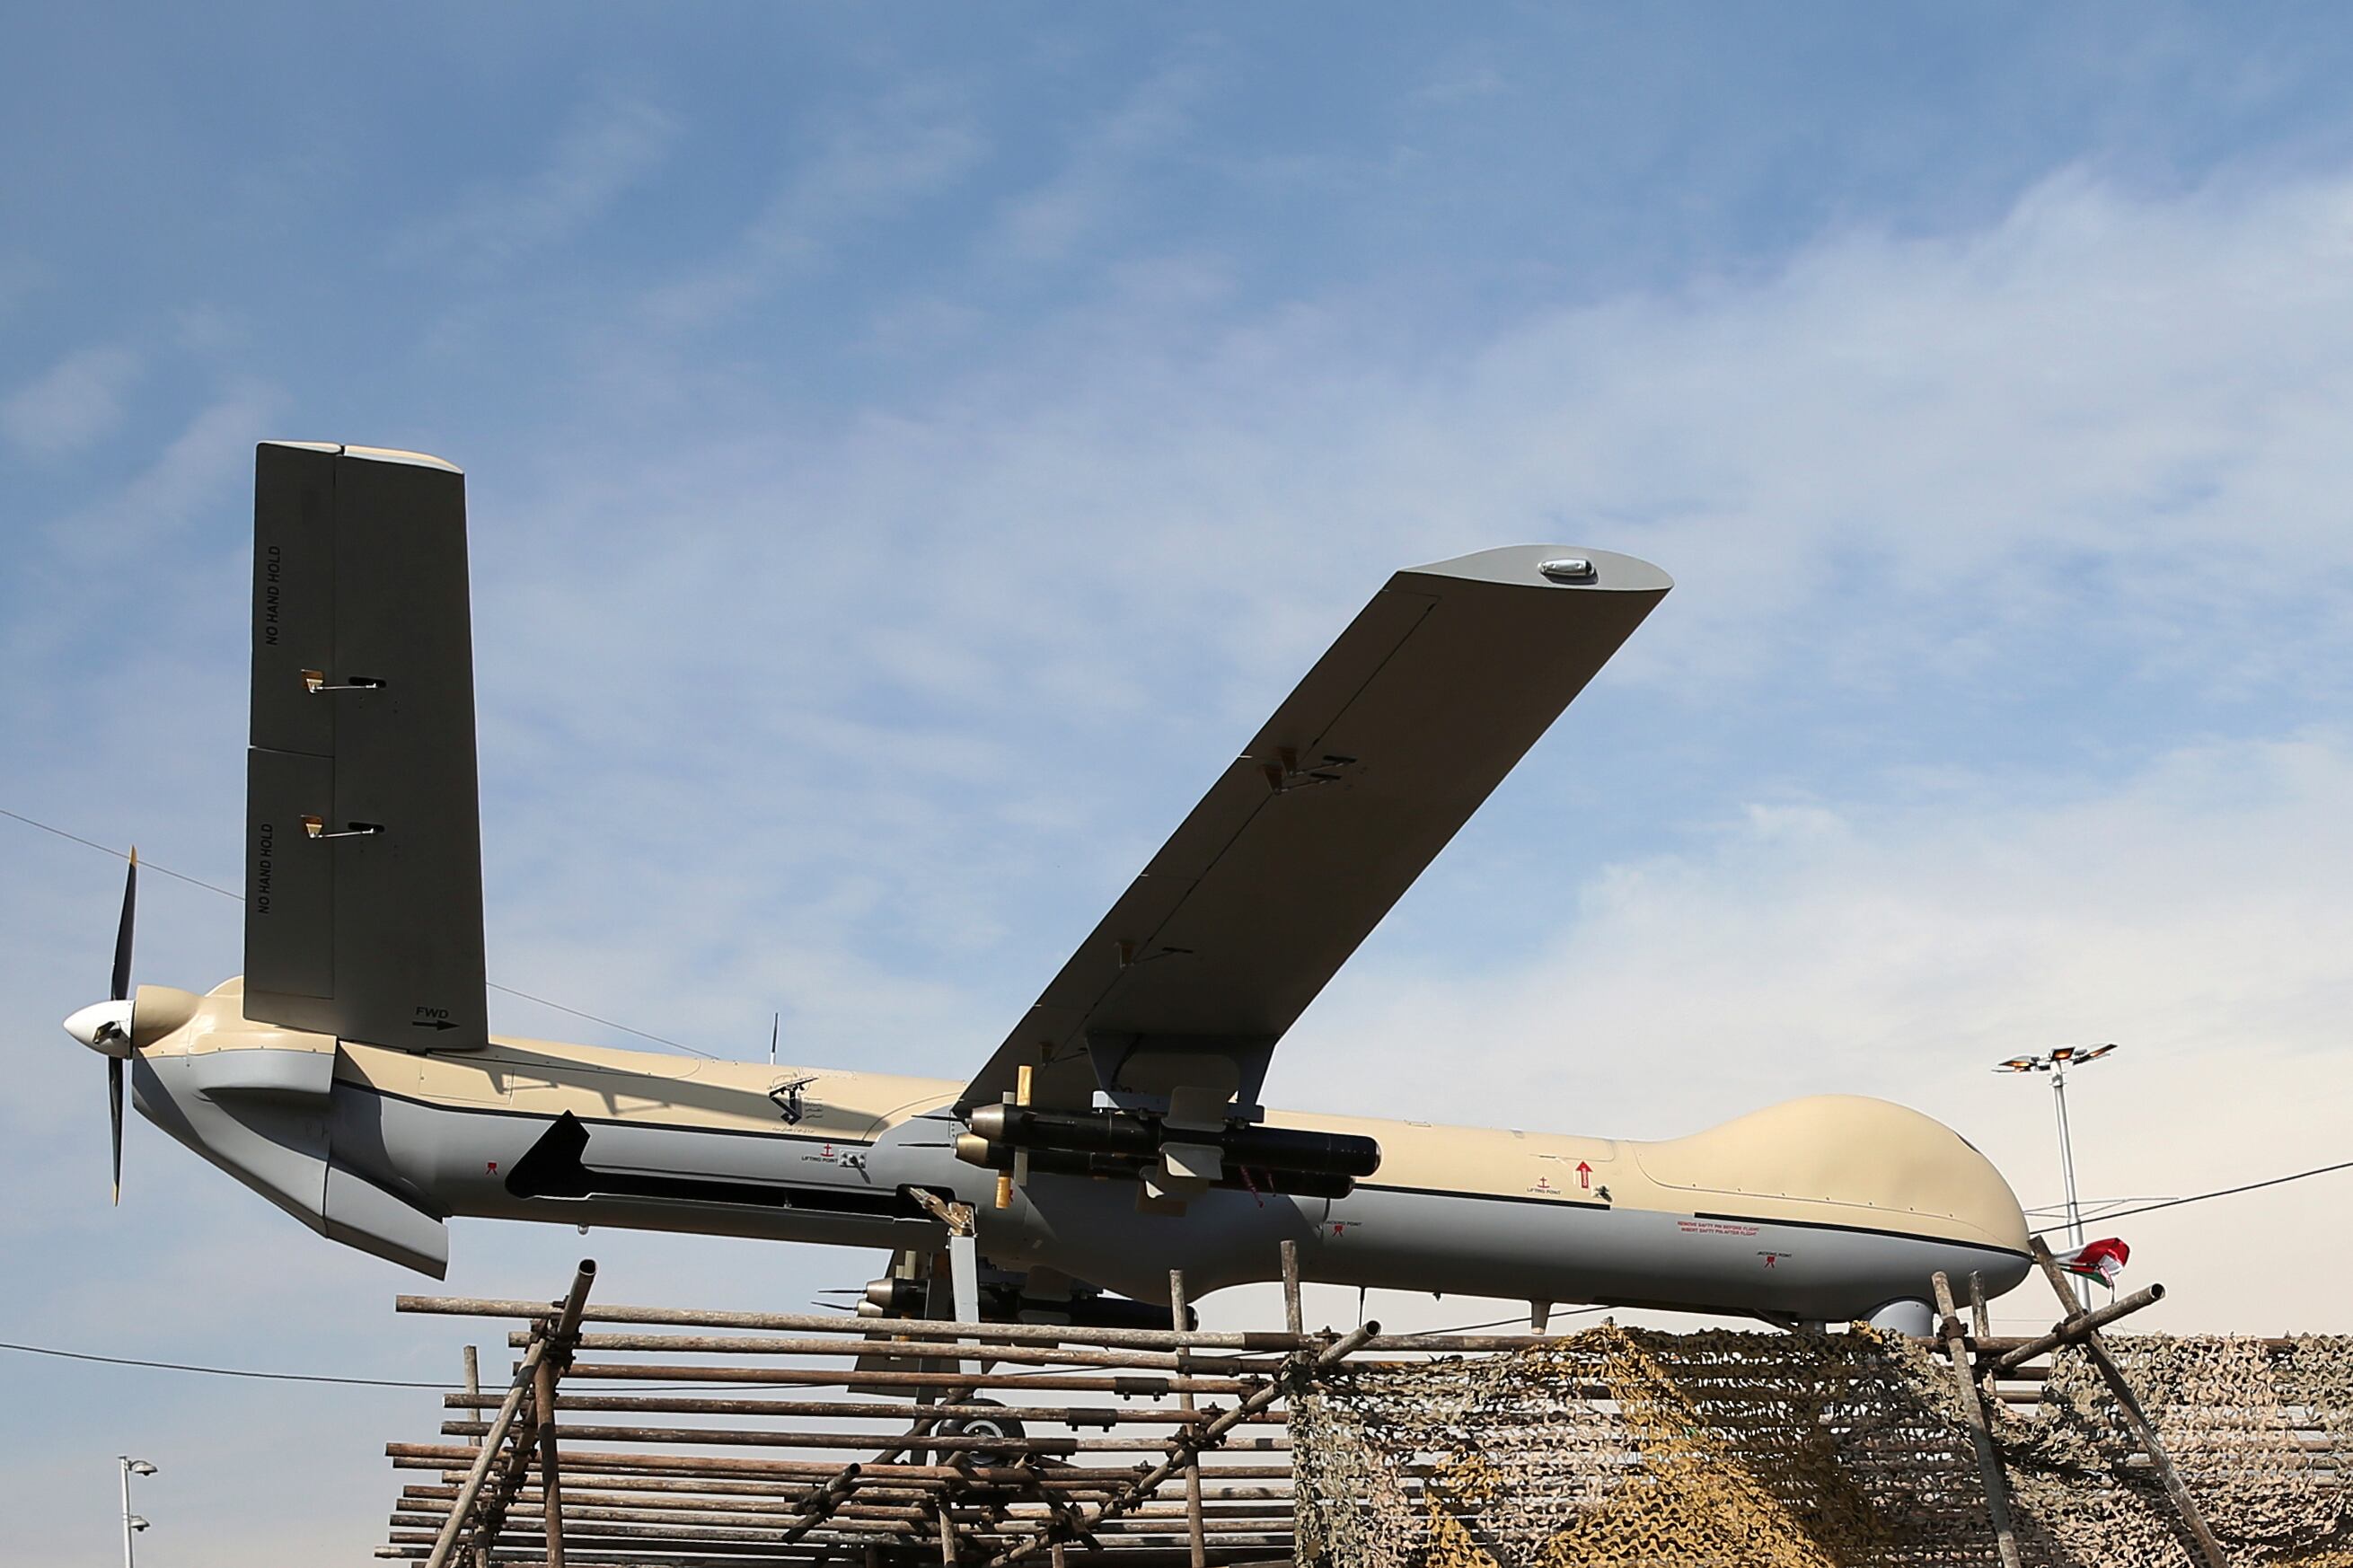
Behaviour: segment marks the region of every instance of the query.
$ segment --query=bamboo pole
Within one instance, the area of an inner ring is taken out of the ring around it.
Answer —
[[[2230,1568],[2228,1557],[2209,1527],[2195,1500],[2180,1479],[2161,1439],[2105,1344],[2095,1326],[2084,1330],[2080,1342],[2105,1382],[2127,1424],[2143,1447],[2210,1568]],[[2030,1251],[2057,1295],[2069,1322],[2085,1315],[2065,1274],[2040,1237],[2029,1237]]]
[[[463,1347],[463,1368],[465,1390],[469,1396],[480,1395],[479,1353],[476,1345],[470,1343]],[[470,1548],[469,1552],[470,1568],[487,1568],[487,1554],[479,1548]]]
[[[1298,1245],[1294,1239],[1285,1238],[1281,1243],[1281,1271],[1285,1309],[1286,1331],[1294,1335],[1303,1334],[1303,1315]]]
[[[784,1333],[956,1340],[979,1339],[1026,1344],[1073,1344],[1110,1348],[1245,1350],[1279,1352],[1303,1349],[1299,1336],[1268,1331],[1210,1332],[918,1319],[877,1320],[821,1314],[787,1314],[624,1306],[587,1308],[583,1321],[603,1324],[713,1328]],[[548,1303],[497,1300],[401,1296],[396,1300],[396,1310],[416,1313],[539,1320],[552,1315]]]
[[[903,1403],[707,1398],[689,1396],[585,1395],[567,1392],[562,1399],[566,1411],[622,1414],[702,1415],[855,1419],[903,1420],[913,1407]],[[1107,1429],[1119,1425],[1182,1425],[1190,1423],[1192,1392],[1185,1391],[1178,1410],[1068,1405],[1009,1405],[958,1403],[921,1406],[925,1416],[947,1418],[1001,1416]],[[444,1394],[445,1409],[494,1408],[499,1402],[489,1395]],[[1259,1384],[1235,1381],[1234,1389],[1247,1393]]]
[[[493,1459],[531,1391],[540,1360],[549,1352],[544,1340],[525,1353],[529,1371],[518,1370],[496,1419],[489,1426],[448,1521],[431,1546],[427,1568],[446,1568],[472,1508],[489,1475]],[[595,1264],[583,1259],[561,1307],[560,1319],[576,1325],[595,1274]]]
[[[1202,1490],[1200,1468],[1197,1459],[1185,1468],[1187,1513],[1192,1568],[1206,1568],[1207,1550],[1205,1521],[1202,1513]],[[1182,1268],[1169,1270],[1170,1310],[1173,1328],[1180,1331],[1187,1328],[1186,1286]],[[1179,1395],[1179,1408],[1190,1426],[1196,1406],[1193,1394],[1188,1392]],[[1180,1363],[1185,1352],[1179,1352]]]
[[[543,1357],[534,1371],[534,1383],[542,1491],[544,1497],[543,1528],[546,1568],[565,1568],[563,1510],[555,1415],[558,1352]]]
[[[838,1510],[851,1494],[862,1472],[861,1465],[851,1462],[804,1500],[798,1511],[801,1517],[788,1529],[780,1540],[788,1545],[799,1540]]]
[[[2164,1285],[2155,1284],[2095,1310],[2069,1316],[2045,1334],[2000,1353],[1991,1363],[1996,1372],[2009,1372],[2066,1343],[2076,1342],[2097,1329],[2164,1299]]]
[[[944,1346],[910,1341],[590,1332],[579,1336],[580,1350],[666,1353],[696,1352],[734,1355],[777,1355],[940,1362]],[[1006,1342],[986,1346],[992,1361],[1039,1366],[1097,1367],[1127,1370],[1174,1371],[1177,1363],[1173,1352],[1133,1349],[1058,1349],[1043,1345]],[[1324,1342],[1309,1335],[1296,1346],[1287,1342],[1258,1363],[1229,1356],[1195,1356],[1191,1363],[1195,1371],[1230,1375],[1269,1370],[1275,1355]],[[512,1348],[525,1348],[532,1342],[530,1333],[518,1331],[508,1337]],[[950,1374],[961,1384],[971,1385],[977,1374]],[[902,1373],[882,1373],[886,1381],[906,1381]]]
[[[1085,1373],[1005,1370],[978,1374],[914,1372],[844,1372],[808,1368],[575,1362],[565,1373],[569,1381],[711,1383],[890,1390],[920,1388],[995,1388],[1028,1391],[1114,1393],[1124,1398],[1156,1399],[1187,1390],[1198,1394],[1246,1394],[1258,1385],[1254,1379],[1216,1376],[1175,1377],[1116,1373]]]
[[[1278,1383],[1267,1385],[1214,1420],[1196,1436],[1186,1436],[1171,1444],[1171,1458],[1139,1479],[1121,1493],[1098,1508],[1084,1527],[1090,1531],[1144,1500],[1203,1449],[1215,1446],[1245,1416],[1257,1414],[1281,1397],[1283,1386]],[[1317,1370],[1333,1365],[1376,1338],[1380,1331],[1378,1321],[1368,1321],[1346,1336],[1322,1348],[1311,1365]],[[1007,1568],[1024,1558],[1048,1537],[1040,1537],[992,1559],[987,1568]]]
[[[756,1477],[820,1479],[838,1471],[839,1464],[828,1461],[622,1452],[586,1452],[566,1449],[566,1471],[576,1477],[586,1473],[660,1476],[701,1476],[717,1479]],[[917,1482],[976,1482],[1044,1492],[1103,1488],[1104,1476],[1123,1477],[1122,1471],[1041,1471],[1021,1467],[865,1465],[866,1474]],[[463,1446],[386,1443],[385,1452],[397,1468],[446,1469],[451,1461],[464,1463],[473,1452]],[[1287,1480],[1292,1473],[1287,1466],[1220,1466],[1216,1473],[1226,1479]],[[1000,1446],[997,1439],[982,1440],[991,1446]]]
[[[739,1481],[684,1481],[668,1478],[584,1477],[567,1465],[571,1479],[564,1493],[565,1506],[652,1509],[728,1513],[750,1519],[798,1518],[807,1502],[778,1497],[774,1484]],[[860,1484],[851,1499],[839,1505],[839,1513],[922,1519],[930,1498],[940,1489]],[[1209,1490],[1205,1508],[1211,1516],[1288,1512],[1293,1494],[1263,1487],[1230,1487]],[[456,1484],[406,1486],[400,1490],[402,1506],[440,1511],[455,1499]],[[1002,1494],[1009,1511],[1050,1516],[1056,1504],[1050,1497]],[[543,1505],[537,1489],[526,1485],[510,1506],[529,1512]],[[1180,1513],[1183,1504],[1153,1502],[1138,1506],[1136,1513]],[[987,1496],[991,1489],[977,1484],[960,1492],[966,1497]],[[1115,1480],[1133,1473],[1112,1471]]]
[[[1166,1441],[1149,1436],[1100,1438],[1009,1436],[966,1434],[902,1434],[851,1431],[785,1431],[729,1427],[566,1425],[560,1430],[575,1440],[725,1447],[869,1450],[880,1444],[919,1445],[945,1452],[995,1451],[1068,1459],[1082,1451],[1135,1453],[1163,1451]],[[1232,1445],[1235,1452],[1282,1452],[1289,1450],[1288,1436],[1261,1436]],[[443,1436],[465,1437],[482,1434],[486,1427],[480,1422],[445,1421],[441,1428]],[[1220,1432],[1237,1424],[1230,1410],[1210,1423],[1226,1422]]]
[[[2003,1568],[2023,1568],[2010,1513],[2006,1476],[1982,1407],[1965,1337],[1947,1275],[1941,1269],[1932,1275],[1932,1287],[1963,1410],[1978,1456],[1998,1555]]]

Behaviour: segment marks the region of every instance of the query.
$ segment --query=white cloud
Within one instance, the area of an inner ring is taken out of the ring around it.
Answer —
[[[2183,1195],[2353,1157],[2353,953],[2341,936],[2353,921],[2353,742],[2318,735],[2172,753],[2136,776],[2060,802],[2019,803],[1989,778],[1932,804],[1894,809],[1864,802],[1743,812],[1694,850],[1607,865],[1578,889],[1572,916],[1531,961],[1480,973],[1438,973],[1403,954],[1345,979],[1282,1047],[1270,1097],[1486,1125],[1501,1120],[1615,1136],[1672,1137],[1798,1094],[1862,1091],[1913,1104],[1952,1123],[2003,1166],[2030,1206],[2060,1198],[2047,1080],[1993,1074],[1993,1063],[2061,1044],[2119,1040],[2121,1050],[2081,1075],[2073,1100],[2084,1197]],[[2169,1325],[2273,1332],[2343,1320],[2335,1276],[2264,1268],[2315,1243],[2316,1218],[2353,1199],[2348,1175],[2117,1223],[2138,1249],[2137,1279],[2168,1283]],[[2010,1310],[2050,1316],[2032,1291]]]
[[[51,526],[57,554],[78,566],[118,559],[136,548],[156,548],[234,491],[235,481],[250,472],[253,446],[272,434],[266,424],[278,399],[272,390],[252,384],[229,387],[200,408],[152,459],[127,476],[111,494]]]
[[[508,185],[478,187],[450,212],[419,225],[400,250],[413,258],[446,258],[471,267],[498,267],[565,242],[592,224],[662,165],[677,141],[680,128],[672,115],[655,104],[635,98],[607,95],[582,107],[554,142],[545,163],[528,177]]]
[[[781,174],[764,206],[721,256],[654,289],[646,302],[648,317],[659,327],[672,330],[709,325],[761,299],[795,272],[820,266],[851,236],[904,212],[948,185],[980,160],[987,143],[965,103],[935,89],[914,85],[884,94],[876,101],[819,116],[785,153]]]
[[[1196,105],[1208,87],[1204,62],[1189,53],[1143,79],[1108,113],[1071,138],[1071,153],[1052,175],[1012,202],[1002,215],[991,246],[1018,264],[1063,260],[1088,237],[1107,228],[1133,202],[1138,165],[1177,148],[1193,127]]]
[[[21,454],[50,458],[79,450],[113,431],[122,417],[122,398],[143,369],[139,354],[119,346],[95,346],[75,351],[0,402],[0,431]]]

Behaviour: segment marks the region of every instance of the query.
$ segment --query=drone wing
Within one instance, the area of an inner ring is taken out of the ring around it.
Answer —
[[[1138,1103],[1181,1090],[1236,1100],[1234,1114],[1250,1117],[1275,1043],[1437,854],[1672,585],[1666,574],[1633,557],[1527,545],[1493,550],[1396,574],[1303,679],[1082,944],[958,1100],[959,1110],[1002,1098],[1033,1067],[1032,1104],[1083,1109],[1097,1089]]]

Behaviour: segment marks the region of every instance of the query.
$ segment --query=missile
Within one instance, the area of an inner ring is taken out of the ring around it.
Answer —
[[[1381,1156],[1377,1141],[1366,1137],[1251,1125],[1230,1126],[1219,1130],[1166,1129],[1157,1122],[1121,1112],[1062,1113],[1002,1104],[976,1107],[967,1121],[973,1134],[985,1141],[1031,1152],[1033,1168],[1039,1168],[1036,1156],[1047,1152],[1108,1154],[1148,1160],[1156,1156],[1163,1142],[1206,1144],[1217,1148],[1224,1163],[1257,1170],[1365,1178],[1377,1171]]]
[[[1141,1180],[1152,1166],[1151,1159],[1134,1155],[1056,1149],[1015,1150],[1010,1145],[966,1132],[955,1139],[955,1157],[966,1163],[998,1172],[1011,1172],[1017,1153],[1027,1153],[1032,1174],[1069,1174],[1112,1180]],[[1228,1159],[1223,1177],[1209,1184],[1221,1188],[1324,1198],[1345,1197],[1356,1184],[1350,1175],[1323,1172],[1245,1166]]]
[[[1097,1292],[1074,1292],[1063,1299],[1046,1299],[1025,1296],[1008,1288],[983,1289],[983,1319],[991,1321],[1061,1321],[1081,1328],[1166,1330],[1171,1325],[1167,1308]],[[856,1310],[863,1318],[922,1319],[927,1308],[930,1286],[923,1280],[882,1277],[868,1282]],[[1198,1327],[1198,1315],[1187,1310],[1187,1328]]]

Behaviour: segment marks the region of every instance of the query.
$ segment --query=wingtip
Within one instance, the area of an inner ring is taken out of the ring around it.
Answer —
[[[1522,545],[1499,547],[1407,569],[1410,574],[1509,585],[1589,591],[1599,590],[1663,595],[1673,587],[1672,576],[1650,562],[1614,552],[1569,546]]]

